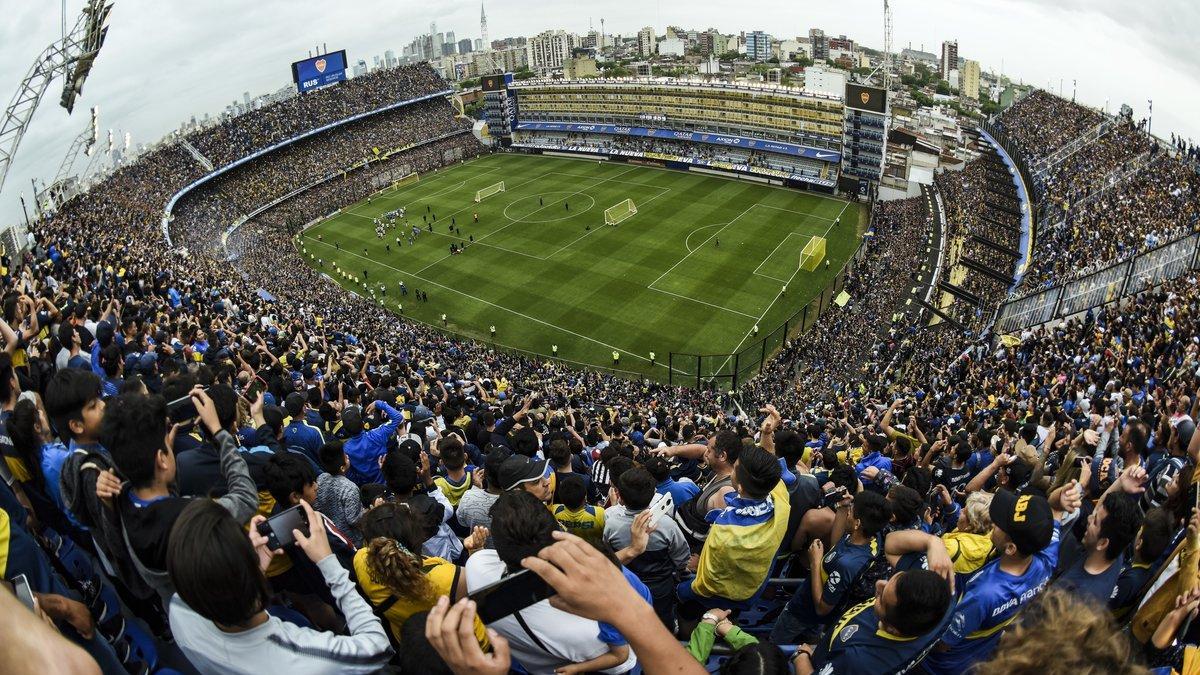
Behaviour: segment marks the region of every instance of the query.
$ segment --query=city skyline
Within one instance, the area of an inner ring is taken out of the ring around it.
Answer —
[[[350,65],[393,50],[397,54],[433,22],[460,38],[479,38],[480,6],[473,2],[450,2],[432,6],[400,8],[380,0],[359,2],[350,10],[320,13],[324,6],[308,2],[265,2],[250,6],[225,0],[197,6],[117,0],[107,41],[72,117],[56,105],[61,81],[52,83],[21,147],[0,200],[0,226],[15,222],[21,215],[17,194],[30,192],[29,177],[50,178],[71,141],[87,123],[86,108],[100,105],[102,130],[113,128],[118,139],[130,132],[135,145],[154,142],[193,116],[215,115],[246,91],[256,96],[290,85],[290,62],[304,57],[314,44],[326,43],[330,50],[346,49]],[[943,40],[957,40],[960,56],[980,62],[984,72],[1002,71],[1011,78],[1071,95],[1075,79],[1080,101],[1115,112],[1122,103],[1130,104],[1138,117],[1146,115],[1147,99],[1154,99],[1154,129],[1166,137],[1171,131],[1200,138],[1200,123],[1193,112],[1200,103],[1200,56],[1180,48],[1200,24],[1200,9],[1178,0],[1151,0],[1132,9],[1110,0],[1100,2],[1031,0],[1002,3],[989,0],[935,1],[913,6],[893,2],[896,53],[906,46],[937,53]],[[798,7],[756,0],[740,5],[738,16],[716,6],[696,6],[670,0],[652,11],[640,3],[620,2],[605,7],[606,34],[633,37],[647,24],[661,37],[668,24],[696,30],[714,27],[727,35],[762,30],[779,39],[807,35],[810,28],[822,28],[828,37],[842,34],[872,49],[882,48],[882,3],[851,1],[839,7]],[[5,96],[10,96],[36,54],[58,35],[60,16],[41,7],[16,8],[0,31],[0,56],[7,65],[0,78]],[[590,23],[599,31],[601,15],[566,7],[532,8],[527,0],[487,3],[490,38],[527,36],[558,28],[585,35]],[[226,30],[232,16],[240,31]],[[79,8],[68,5],[69,22]],[[308,28],[319,15],[320,30]]]

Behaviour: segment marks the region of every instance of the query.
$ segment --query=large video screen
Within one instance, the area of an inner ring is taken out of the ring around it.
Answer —
[[[865,86],[847,83],[846,90],[845,105],[849,108],[882,114],[886,114],[886,90],[881,88]]]
[[[346,79],[346,66],[347,62],[345,50],[337,51],[292,63],[293,79],[301,93]]]

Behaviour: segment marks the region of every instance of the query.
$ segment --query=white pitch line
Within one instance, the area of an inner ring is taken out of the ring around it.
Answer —
[[[428,186],[430,182],[436,181],[447,176],[453,177],[455,175],[452,171],[448,170],[443,173],[427,180],[423,183],[419,181],[410,185],[402,187],[388,194],[380,194],[378,200],[390,200],[398,195],[413,189],[419,186],[424,187]],[[481,172],[476,176],[481,176],[498,170],[503,167],[493,167]],[[471,165],[471,163],[458,167],[451,167],[457,169],[465,168]],[[348,210],[343,213],[350,213],[354,215],[358,214]]]
[[[518,188],[533,182],[553,173],[553,169],[523,182],[517,184],[510,190],[506,190],[506,192],[514,191]],[[450,257],[450,253],[420,269],[416,274],[419,274]],[[447,217],[452,217],[462,212],[476,207],[473,204],[450,213]],[[474,243],[478,243],[487,237],[499,230],[495,230],[480,238],[476,239]],[[509,226],[505,225],[502,229]]]
[[[548,260],[564,250],[572,246],[579,241],[602,229],[598,227],[596,230],[591,230],[573,240],[542,259]],[[672,188],[656,188],[664,191],[655,196],[648,199],[641,203],[644,205],[670,192]]]
[[[408,272],[382,262],[342,249],[341,252],[367,261],[429,284],[466,297],[481,303],[548,327],[594,343],[640,360],[650,362],[648,358],[635,353],[576,332],[509,308],[488,301],[421,276],[416,273]],[[310,239],[307,241],[330,247],[334,246],[323,241]],[[658,367],[669,368],[666,364],[660,363],[654,364]]]
[[[708,306],[718,310],[740,315],[752,319],[756,317],[749,314],[694,298],[658,288],[647,287],[647,290],[666,294],[689,301]]]
[[[716,372],[721,372],[728,363],[731,358],[739,351],[741,347],[753,332],[753,326],[741,340],[722,364],[718,367]],[[783,294],[779,292],[755,322],[754,326],[758,325]],[[797,269],[789,278],[785,285],[790,284],[800,269],[798,266]],[[832,220],[822,236],[827,237],[828,233],[832,228],[834,222]],[[839,212],[838,219],[842,215],[850,202],[845,202],[841,212]]]
[[[695,251],[689,246],[690,239],[695,233],[708,228],[723,225],[727,225],[730,223],[716,223],[708,225],[701,226],[692,230],[685,239],[684,245],[689,254]]]
[[[701,247],[715,236],[719,235],[722,231],[742,217],[758,204],[753,204],[747,208],[733,219],[726,223],[718,230],[703,241],[695,250],[699,250]],[[682,258],[664,272],[647,287],[653,287],[659,281],[666,276],[694,253],[694,250],[689,252]],[[686,247],[686,239],[685,241],[685,249]]]
[[[774,254],[791,236],[808,236],[811,241],[812,235],[805,235],[794,232],[788,232],[785,236],[760,264],[754,270],[753,274],[770,278],[775,278],[770,275],[764,274],[760,274],[759,270]],[[799,267],[799,262],[796,266]]]

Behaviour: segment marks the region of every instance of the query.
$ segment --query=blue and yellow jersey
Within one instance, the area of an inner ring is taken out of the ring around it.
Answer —
[[[970,670],[973,665],[990,658],[1004,630],[1017,616],[1021,608],[1036,598],[1044,588],[1053,574],[1058,558],[1060,538],[1060,526],[1056,521],[1050,544],[1043,550],[1033,555],[1029,566],[1022,576],[1013,576],[1001,570],[998,559],[988,563],[970,579],[942,640],[949,647],[948,651],[932,653],[925,659],[924,666],[928,672],[937,675],[944,673],[957,675]]]
[[[603,534],[605,523],[605,511],[603,507],[587,505],[576,511],[572,511],[562,504],[553,504],[550,508],[555,518],[565,530],[595,545],[599,545]]]
[[[445,475],[438,475],[434,477],[434,483],[452,505],[456,507],[463,496],[469,490],[472,485],[473,473],[476,467],[468,465],[462,479],[457,482]]]
[[[784,537],[790,512],[789,495],[785,484],[781,479],[765,500],[744,499],[731,492],[725,496],[727,508],[709,513],[708,519],[711,525],[705,544],[700,555],[696,576],[691,587],[695,593],[708,597],[717,596],[734,600],[744,600],[752,597],[767,577],[772,560]]]

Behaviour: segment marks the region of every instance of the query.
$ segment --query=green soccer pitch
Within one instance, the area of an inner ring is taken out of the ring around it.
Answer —
[[[433,173],[359,203],[306,230],[301,237],[306,259],[348,289],[369,297],[410,319],[503,347],[549,356],[557,344],[557,359],[579,365],[613,370],[613,351],[621,355],[617,369],[666,382],[669,351],[697,354],[730,353],[750,345],[782,324],[830,282],[856,248],[865,224],[866,208],[837,199],[750,182],[613,162],[515,154],[493,154]],[[813,236],[826,236],[829,263],[809,272],[800,268],[801,250]],[[604,225],[604,210],[629,198],[638,211],[615,227]],[[376,236],[372,219],[402,206],[408,213],[381,239]],[[505,191],[475,203],[476,190],[504,181]],[[367,271],[366,286],[345,278],[336,269],[359,278]],[[407,238],[413,224],[422,230],[412,245]],[[451,256],[450,245],[466,245],[465,251]],[[417,301],[416,290],[428,293],[428,302]],[[409,295],[400,295],[399,282],[405,282]]]

